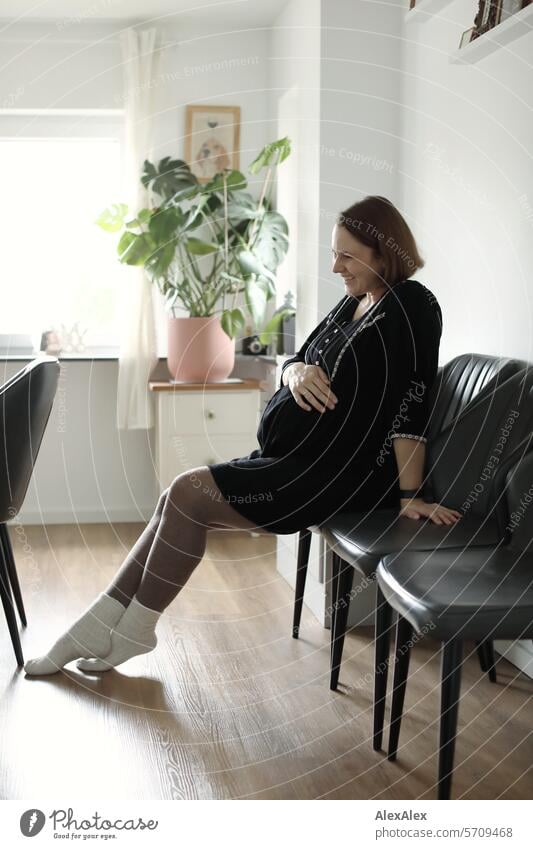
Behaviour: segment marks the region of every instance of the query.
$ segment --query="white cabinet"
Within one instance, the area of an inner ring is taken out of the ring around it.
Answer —
[[[254,449],[259,447],[256,436],[259,421],[261,384],[259,380],[243,379],[211,384],[175,384],[168,382],[150,382],[150,390],[154,392],[156,403],[156,471],[160,491],[164,490],[178,474],[198,466],[220,462],[247,455]]]

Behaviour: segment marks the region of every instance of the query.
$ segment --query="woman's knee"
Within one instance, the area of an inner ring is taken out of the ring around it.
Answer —
[[[152,519],[156,519],[158,520],[161,518],[165,505],[170,488],[171,487],[167,487],[167,489],[162,492],[159,497]]]
[[[179,475],[173,480],[168,489],[167,494],[166,503],[188,516],[197,519],[201,519],[202,515],[202,506],[205,502],[205,481],[203,478],[203,467],[197,467]]]

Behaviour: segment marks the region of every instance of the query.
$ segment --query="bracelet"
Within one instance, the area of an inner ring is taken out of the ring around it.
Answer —
[[[404,499],[416,497],[420,494],[420,489],[399,489],[400,499]]]

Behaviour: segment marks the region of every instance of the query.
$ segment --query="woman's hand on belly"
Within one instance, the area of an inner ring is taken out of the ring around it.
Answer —
[[[296,363],[291,366],[287,384],[297,404],[304,410],[309,411],[313,408],[323,413],[327,408],[334,409],[338,399],[329,386],[329,379],[324,370],[319,366]]]

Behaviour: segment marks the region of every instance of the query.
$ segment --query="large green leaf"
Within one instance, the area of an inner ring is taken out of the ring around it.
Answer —
[[[250,166],[249,170],[252,174],[256,174],[263,168],[279,164],[287,158],[291,151],[291,145],[289,137],[285,137],[274,142],[267,144],[260,152]]]
[[[244,174],[237,170],[231,170],[227,169],[218,173],[207,183],[203,186],[202,191],[207,193],[218,192],[223,192],[224,188],[224,176],[226,183],[227,191],[230,192],[244,190],[247,186],[247,180]]]
[[[183,226],[183,231],[189,231],[205,223],[204,216],[208,216],[216,211],[221,205],[221,200],[215,195],[209,196],[205,195],[200,197],[196,204],[189,210]]]
[[[220,319],[223,329],[230,338],[234,338],[244,328],[245,322],[245,318],[240,308],[224,310]]]
[[[268,282],[262,279],[250,280],[245,281],[245,299],[247,307],[256,325],[260,326],[263,322],[268,296]]]
[[[185,161],[172,158],[168,156],[159,161],[157,168],[146,159],[144,163],[144,171],[140,181],[145,187],[150,189],[168,202],[178,194],[189,193],[193,194],[198,190],[199,184],[197,177],[192,172],[189,166]]]
[[[237,260],[243,274],[248,276],[254,274],[259,277],[263,277],[270,281],[275,282],[274,276],[266,266],[250,250],[242,250],[237,253]]]
[[[164,244],[174,237],[179,228],[181,227],[184,221],[184,215],[179,207],[168,207],[161,208],[153,212],[149,222],[149,231],[158,244]]]
[[[266,211],[262,219],[259,230],[253,246],[253,252],[263,265],[274,272],[281,263],[285,257],[289,246],[288,239],[288,227],[285,219],[277,212]]]
[[[238,222],[252,220],[258,216],[258,212],[257,208],[258,204],[249,192],[242,192],[237,195],[232,196],[227,205],[229,221],[233,224],[237,224]]]
[[[149,222],[153,214],[153,210],[145,208],[140,210],[135,218],[130,220],[126,222],[125,226],[129,229],[137,229],[146,226]]]
[[[150,277],[157,278],[164,277],[175,256],[176,246],[172,241],[156,249],[145,261],[145,268]],[[166,289],[170,284],[167,280],[167,285],[163,288]],[[164,289],[162,294],[165,294]]]
[[[136,234],[129,231],[125,231],[120,240],[117,249],[119,256],[120,262],[130,265],[143,265],[148,258],[153,252],[156,247],[150,235],[146,233]]]
[[[128,210],[128,206],[125,204],[119,203],[112,205],[103,211],[100,216],[96,219],[95,223],[99,225],[105,231],[112,233],[120,231],[123,227]]]

